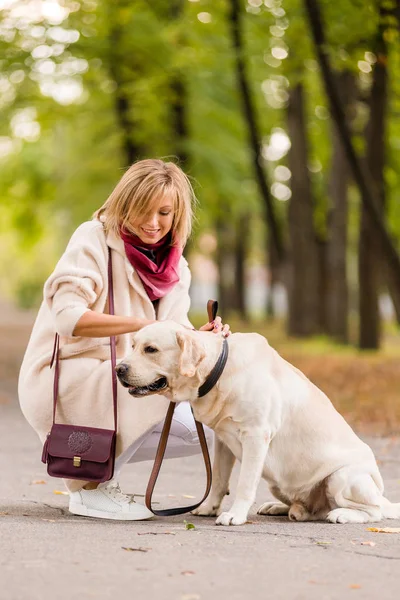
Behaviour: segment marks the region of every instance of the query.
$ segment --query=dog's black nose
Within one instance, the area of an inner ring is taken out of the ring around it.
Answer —
[[[121,364],[117,365],[115,369],[118,377],[123,377],[127,374],[130,366],[124,363],[119,363]]]

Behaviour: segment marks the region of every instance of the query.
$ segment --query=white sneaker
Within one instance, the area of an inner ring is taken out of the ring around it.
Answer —
[[[82,489],[76,492],[70,492],[69,511],[73,514],[106,519],[123,520],[145,520],[154,517],[153,513],[144,506],[135,502],[132,497],[122,493],[118,483],[111,480],[111,481],[101,484],[96,489],[90,490]]]

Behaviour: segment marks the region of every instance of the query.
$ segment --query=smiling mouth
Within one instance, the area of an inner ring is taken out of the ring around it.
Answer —
[[[161,377],[149,385],[133,387],[129,386],[128,392],[133,396],[139,397],[157,393],[162,390],[166,389],[168,387],[168,383],[166,377]]]
[[[153,235],[159,232],[160,231],[159,229],[155,230],[148,230],[142,227],[142,229],[146,234]]]

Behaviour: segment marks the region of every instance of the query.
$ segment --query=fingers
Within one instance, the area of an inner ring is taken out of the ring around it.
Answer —
[[[214,323],[212,322],[208,323],[207,323],[199,328],[199,331],[213,331],[214,329]]]
[[[222,329],[222,320],[220,316],[216,316],[215,320],[214,321],[213,333],[220,333]]]
[[[211,331],[214,333],[222,333],[223,337],[228,337],[231,333],[229,324],[223,324],[221,317],[217,316],[214,321],[206,324],[199,328],[199,331]]]
[[[223,326],[222,333],[224,337],[228,337],[231,333],[229,324],[226,324]]]
[[[217,316],[214,322],[214,326],[213,333],[222,333],[223,337],[228,337],[231,333],[229,324],[222,324],[222,320],[221,317]]]

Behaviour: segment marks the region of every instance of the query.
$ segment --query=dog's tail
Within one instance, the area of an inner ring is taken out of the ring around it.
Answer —
[[[400,519],[400,503],[394,503],[390,502],[387,498],[383,497],[382,497],[381,501],[381,505],[382,515],[384,518],[393,519]]]

